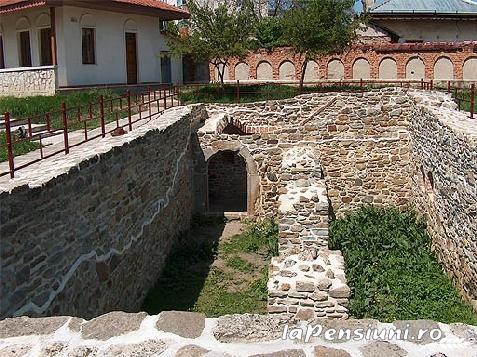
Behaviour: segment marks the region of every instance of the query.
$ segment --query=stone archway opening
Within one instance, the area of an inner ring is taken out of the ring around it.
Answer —
[[[227,150],[218,152],[209,159],[207,168],[208,182],[208,212],[247,212],[247,194],[248,196],[247,185],[248,178],[246,160],[236,151]]]

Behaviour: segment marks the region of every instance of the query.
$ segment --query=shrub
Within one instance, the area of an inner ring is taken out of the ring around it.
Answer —
[[[401,212],[396,209],[386,209],[369,206],[348,215],[342,219],[332,222],[330,232],[330,248],[340,249],[344,255],[348,282],[353,291],[349,307],[351,315],[357,318],[375,318],[384,321],[391,321],[399,319],[431,319],[447,323],[460,322],[476,324],[477,318],[470,307],[464,303],[454,288],[449,278],[445,275],[431,250],[431,241],[426,231],[425,223],[412,212]]]

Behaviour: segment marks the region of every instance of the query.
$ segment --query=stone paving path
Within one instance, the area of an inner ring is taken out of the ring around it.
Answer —
[[[62,151],[65,149],[64,140],[64,136],[61,130],[57,130],[58,134],[42,139],[42,146],[43,156],[47,156],[56,153],[58,153],[54,156],[43,160],[42,167],[48,166],[43,162],[47,159],[53,163],[58,156],[65,155]],[[96,128],[87,130],[88,139],[99,135],[99,137],[80,144],[85,139],[84,130],[79,130],[68,133],[68,139],[70,148],[70,152],[80,149],[88,145],[90,146],[102,139],[101,134],[101,128]],[[20,167],[30,162],[37,160],[41,158],[41,149],[36,150],[14,158],[14,163],[16,168]],[[109,132],[115,129],[118,125],[128,131],[128,118],[122,118],[116,124],[116,121],[105,124],[106,136],[112,135]],[[40,169],[38,163],[30,165],[15,172],[15,178],[24,178],[32,171]],[[154,118],[160,111],[165,110],[162,99],[158,105],[151,105],[151,112]],[[0,188],[7,185],[11,180],[9,175],[0,176]],[[0,173],[9,172],[9,165],[8,161],[0,162]],[[148,119],[140,120],[132,125],[133,129],[140,127],[150,121],[149,117]],[[170,108],[173,103],[175,107],[180,104],[176,101],[172,102],[169,98],[165,107]],[[149,110],[141,112],[141,117],[144,118],[149,115]],[[140,118],[139,113],[132,116],[133,122]]]

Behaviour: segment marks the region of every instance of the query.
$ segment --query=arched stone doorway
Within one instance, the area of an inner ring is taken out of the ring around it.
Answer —
[[[226,150],[218,152],[209,159],[207,167],[208,183],[208,212],[247,212],[247,171],[245,159],[235,151]]]
[[[241,191],[239,212],[246,212],[250,216],[254,216],[256,213],[259,195],[259,186],[260,180],[256,164],[248,149],[236,140],[227,140],[223,141],[215,141],[204,147],[200,147],[196,153],[193,186],[194,184],[194,213],[203,213],[211,212],[221,207],[214,207],[216,202],[210,202],[211,187],[212,189],[212,199],[217,191],[211,184],[213,180],[218,180],[219,173],[230,173],[221,167],[219,172],[217,169],[217,164],[221,164],[227,159],[231,161],[231,157],[235,160],[235,164],[241,169],[240,174],[240,181],[243,189],[243,169],[245,166],[246,182],[246,195],[245,201],[246,205],[243,209],[243,191]],[[217,177],[209,178],[209,173],[212,173]],[[233,206],[232,209],[237,209]]]

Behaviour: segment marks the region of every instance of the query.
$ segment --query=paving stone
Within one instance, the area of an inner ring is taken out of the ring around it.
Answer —
[[[138,314],[119,312],[112,312],[98,317],[87,322],[82,325],[81,334],[84,339],[89,339],[106,340],[112,337],[123,335],[130,332],[138,330],[143,320],[147,317],[147,313],[136,313]]]
[[[168,311],[160,313],[155,327],[160,331],[169,332],[187,338],[198,338],[202,333],[205,326],[205,314],[179,311]]]
[[[317,357],[351,357],[351,355],[347,352],[341,349],[337,349],[328,347],[320,346],[315,346],[314,349],[314,356]]]
[[[213,332],[215,338],[221,342],[246,342],[269,341],[279,339],[282,335],[283,329],[286,324],[292,326],[293,317],[285,315],[261,315],[245,314],[243,315],[230,315],[219,317],[217,324]]]
[[[384,357],[382,356],[391,357],[404,357],[408,355],[407,351],[394,344],[384,341],[375,341],[361,348],[360,349],[364,357]]]
[[[30,352],[32,348],[31,346],[27,345],[11,345],[13,346],[9,346],[2,348],[0,348],[0,356],[5,357],[18,357],[27,356]]]
[[[300,349],[290,349],[286,350],[280,351],[264,354],[256,354],[249,357],[306,357],[306,355],[304,351]]]
[[[454,323],[449,325],[449,327],[452,333],[458,337],[463,338],[465,341],[477,344],[477,328],[475,327],[460,323]]]
[[[110,346],[106,351],[106,356],[134,357],[151,356],[161,354],[167,347],[166,342],[159,340],[148,340],[143,342],[135,344],[119,344]]]
[[[70,352],[67,355],[67,357],[98,357],[102,356],[102,355],[97,347],[93,346],[81,346],[75,348]]]
[[[0,321],[0,338],[5,338],[30,335],[47,335],[53,333],[68,321],[68,317],[57,317],[37,318],[21,317],[12,319],[8,318]]]
[[[444,338],[445,334],[440,328],[437,322],[429,320],[404,320],[400,321],[395,321],[393,324],[396,328],[402,330],[402,331],[407,329],[412,342],[419,344],[427,344],[437,342]],[[436,340],[431,339],[429,332],[433,330],[437,330],[441,331],[441,337]],[[422,339],[418,339],[420,331],[425,332],[424,330],[428,331],[420,337]]]
[[[203,356],[209,352],[209,350],[196,345],[188,345],[180,348],[175,355],[175,357],[198,357]]]

